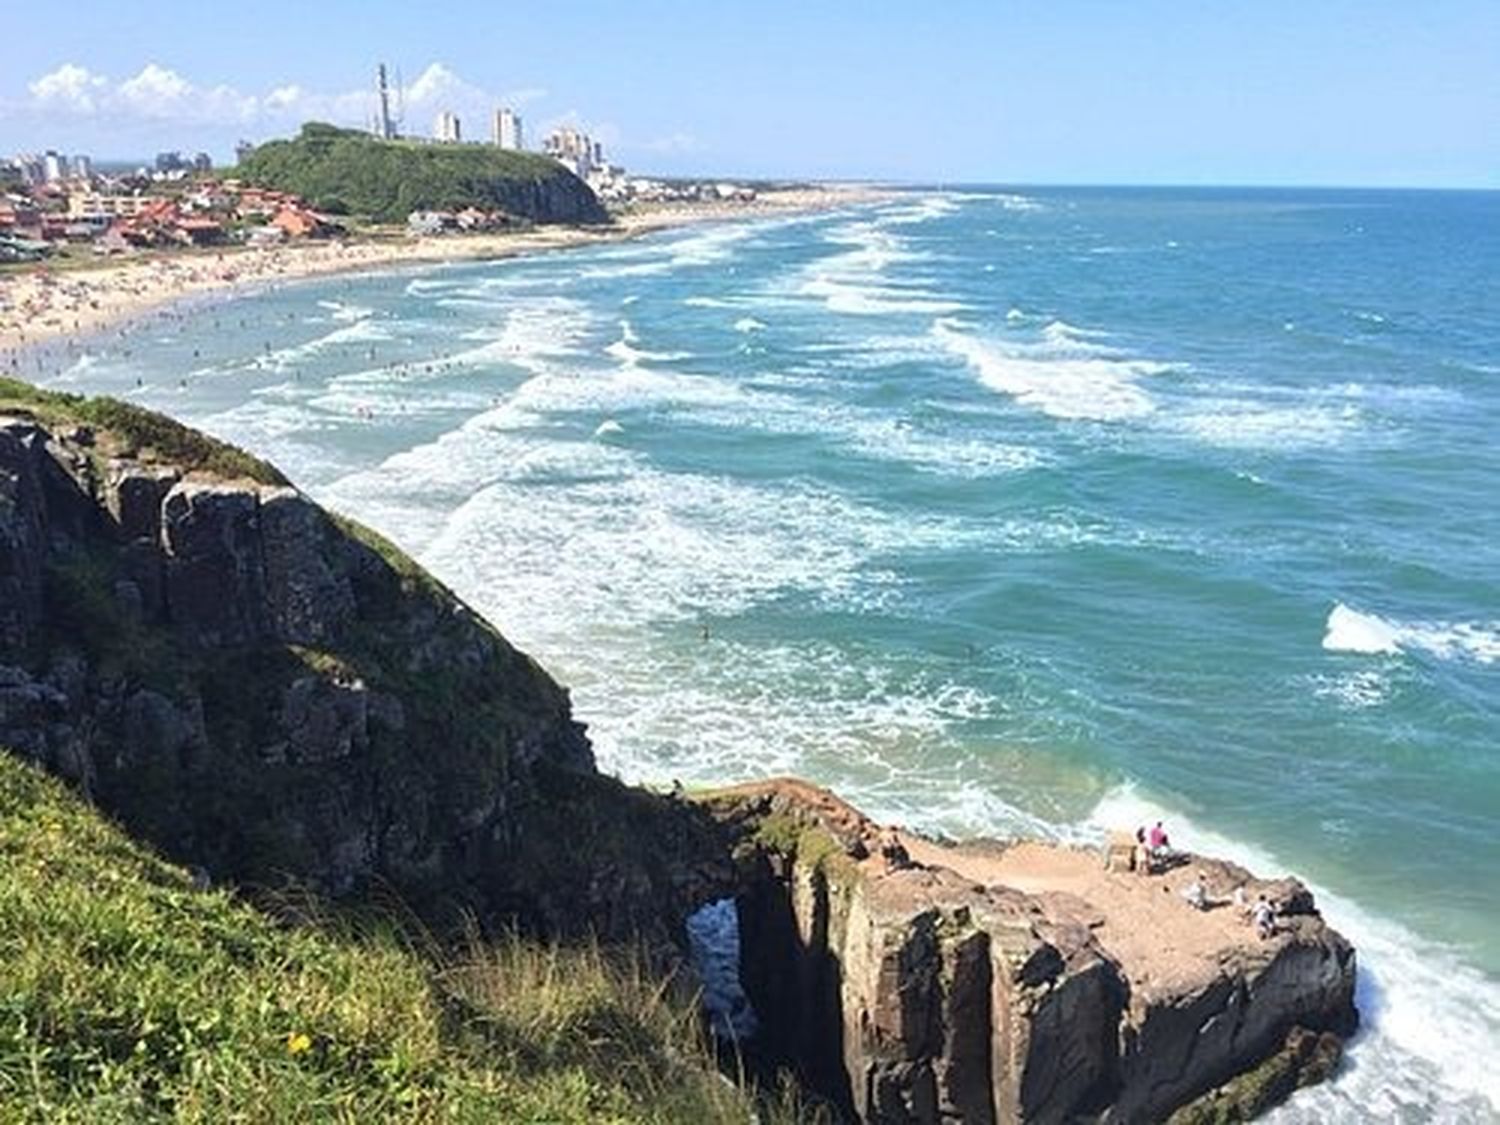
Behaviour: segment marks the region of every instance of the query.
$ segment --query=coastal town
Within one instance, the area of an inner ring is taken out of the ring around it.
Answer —
[[[338,238],[350,233],[350,219],[317,209],[295,193],[255,186],[235,173],[256,147],[243,140],[235,149],[236,166],[220,169],[206,152],[160,151],[149,166],[107,168],[88,154],[69,154],[55,149],[0,158],[0,263],[37,262],[57,257],[109,259],[143,250],[223,246],[270,247],[297,240]],[[713,180],[668,180],[632,175],[606,155],[602,141],[573,125],[561,125],[546,134],[539,151],[584,182],[601,202],[618,212],[635,206],[677,203],[753,203],[758,193],[754,186]],[[486,145],[502,151],[527,152],[523,122],[516,110],[500,105],[492,113],[488,140],[465,141],[463,122],[452,110],[438,113],[428,138],[400,133],[391,112],[385,67],[377,68],[376,109],[369,131],[381,140],[434,145]],[[414,237],[491,232],[526,225],[521,216],[471,206],[460,208],[416,208],[405,216],[406,232]]]
[[[503,257],[643,234],[692,222],[828,209],[873,196],[867,189],[793,184],[749,184],[697,179],[666,180],[632,175],[608,158],[602,140],[573,125],[560,125],[544,135],[539,153],[527,148],[521,116],[508,106],[494,107],[487,140],[466,141],[463,121],[452,111],[438,113],[430,135],[416,136],[400,130],[382,67],[377,72],[373,112],[363,131],[307,124],[302,131],[324,130],[403,157],[446,157],[503,169],[509,160],[570,183],[587,219],[505,205],[503,196],[471,196],[463,205],[368,208],[267,183],[253,175],[257,152],[293,142],[235,145],[233,166],[219,167],[207,152],[160,151],[150,162],[127,167],[57,148],[0,158],[0,357],[49,338],[95,331],[177,299],[337,272],[414,263]]]

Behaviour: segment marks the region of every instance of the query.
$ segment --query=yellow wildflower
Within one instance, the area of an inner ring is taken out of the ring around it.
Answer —
[[[312,1041],[306,1033],[298,1031],[290,1033],[287,1038],[287,1049],[290,1054],[295,1055],[308,1051],[312,1045]]]

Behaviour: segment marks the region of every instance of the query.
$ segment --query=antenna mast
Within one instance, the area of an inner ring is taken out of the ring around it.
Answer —
[[[378,114],[375,131],[377,135],[386,140],[392,139],[395,133],[391,118],[389,94],[385,63],[380,63],[377,67]]]

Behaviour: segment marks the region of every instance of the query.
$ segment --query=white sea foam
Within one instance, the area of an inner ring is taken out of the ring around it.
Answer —
[[[1265,1118],[1280,1125],[1322,1125],[1371,1121],[1438,1121],[1467,1125],[1493,1122],[1500,1111],[1500,1071],[1492,1064],[1500,1055],[1500,985],[1464,962],[1452,950],[1417,936],[1406,928],[1326,889],[1310,885],[1327,920],[1354,943],[1360,960],[1357,999],[1364,1021],[1336,1080],[1296,1094],[1288,1104]],[[1132,786],[1121,787],[1106,794],[1087,821],[1099,833],[1165,819],[1177,846],[1234,860],[1259,874],[1270,875],[1286,869],[1272,854],[1203,828],[1176,811],[1142,797]]]
[[[824,232],[824,242],[850,248],[804,267],[791,291],[798,296],[821,299],[830,311],[864,316],[903,313],[949,314],[962,310],[965,304],[932,290],[926,278],[896,272],[893,268],[928,260],[932,255],[914,248],[911,237],[895,229],[913,226],[952,212],[958,205],[943,196],[928,196],[913,203],[878,211],[875,216],[837,225]]]
[[[555,370],[561,361],[585,354],[589,332],[597,322],[592,310],[582,302],[553,296],[514,299],[507,303],[507,310],[500,324],[471,330],[462,335],[461,339],[476,342],[478,346],[446,357],[449,362],[473,365],[503,363],[540,374]]]
[[[373,315],[374,309],[350,304],[334,300],[319,300],[316,305],[329,311],[332,319],[340,321],[356,321],[365,319]]]
[[[1152,397],[1137,383],[1140,378],[1168,370],[1167,365],[1139,360],[1112,358],[1071,340],[1065,349],[1020,345],[985,339],[956,329],[951,321],[940,320],[933,325],[932,336],[951,353],[968,363],[986,386],[1053,417],[1072,420],[1119,421],[1148,415],[1156,408]]]
[[[622,434],[625,428],[617,421],[613,419],[605,419],[594,431],[594,438],[602,438]]]
[[[1325,650],[1370,654],[1399,654],[1398,631],[1379,617],[1359,613],[1338,602],[1329,614],[1322,646]]]
[[[1382,705],[1389,699],[1392,689],[1391,678],[1385,669],[1362,669],[1335,675],[1313,677],[1311,681],[1314,695],[1320,698],[1331,699],[1343,708],[1352,711],[1362,710]]]
[[[1039,212],[1046,209],[1042,203],[1030,197],[1012,193],[1004,193],[994,197],[1005,210],[1015,212]]]
[[[942,315],[960,311],[966,307],[963,303],[946,298],[934,293],[911,287],[865,283],[835,274],[824,273],[804,282],[798,291],[804,295],[822,299],[831,312],[868,316],[907,313]]]
[[[750,333],[764,330],[768,327],[764,322],[752,317],[745,317],[735,321],[734,328],[737,332],[744,333]]]
[[[1041,334],[1044,340],[1058,348],[1095,354],[1114,354],[1112,349],[1105,348],[1091,341],[1107,336],[1105,332],[1080,328],[1060,319],[1053,319],[1044,326]]]
[[[959,210],[959,204],[951,194],[934,194],[925,196],[909,204],[901,204],[884,208],[879,213],[880,221],[885,224],[902,226],[920,224],[949,215]]]
[[[1342,446],[1364,431],[1365,415],[1357,405],[1320,405],[1310,402],[1292,405],[1277,405],[1260,398],[1213,398],[1194,400],[1161,420],[1163,427],[1200,442],[1228,449],[1270,450],[1295,450]]]
[[[389,332],[371,319],[358,320],[301,344],[267,351],[251,360],[245,365],[253,369],[276,371],[286,371],[315,358],[321,354],[337,348],[367,349],[370,345],[388,341],[392,338]]]
[[[1465,659],[1487,664],[1500,660],[1500,623],[1440,622],[1396,622],[1371,613],[1362,613],[1340,602],[1330,610],[1321,647],[1328,651],[1372,655],[1397,655],[1420,652],[1439,659]]]
[[[621,338],[605,348],[606,353],[618,359],[627,365],[635,366],[645,362],[669,362],[690,358],[690,353],[680,352],[655,352],[638,348],[639,337],[629,320],[620,320]]]

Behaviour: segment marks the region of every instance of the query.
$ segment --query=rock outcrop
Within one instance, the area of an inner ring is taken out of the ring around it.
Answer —
[[[87,402],[0,381],[0,744],[62,775],[138,836],[213,879],[260,887],[292,880],[328,896],[390,890],[429,924],[454,921],[681,941],[682,918],[711,897],[737,901],[742,983],[763,1028],[755,1051],[771,1065],[792,1068],[850,1118],[885,1125],[1077,1121],[1236,1121],[1331,1071],[1353,1022],[1354,954],[1295,880],[1265,882],[1230,864],[1189,856],[1188,868],[1150,877],[1116,869],[1130,853],[979,841],[947,846],[877,826],[830,794],[797,781],[744,786],[693,802],[628,788],[595,772],[592,751],[562,687],[414,563],[370,532],[325,513],[264,464],[156,416],[107,400]],[[1278,933],[1258,939],[1235,903],[1235,894],[1279,903]],[[1216,905],[1199,912],[1181,894],[1189,877],[1203,884]]]
[[[1189,1106],[1194,1120],[1232,1120],[1251,1103],[1216,1089],[1271,1060],[1273,1097],[1326,1075],[1353,1023],[1354,950],[1316,914],[1310,894],[1295,880],[1261,881],[1234,865],[1195,857],[1174,873],[1150,876],[1107,871],[1097,851],[1036,844],[971,843],[945,846],[879,829],[836,797],[800,783],[781,781],[724,791],[707,802],[735,835],[746,888],[740,901],[744,984],[766,1030],[764,1042],[857,1120],[882,1123],[1153,1122]],[[1235,890],[1275,900],[1281,908],[1276,936],[1261,941],[1233,902]],[[1198,912],[1179,893],[1194,877],[1206,885],[1215,906]]]
[[[595,773],[591,748],[562,688],[460,601],[379,537],[333,517],[266,471],[264,480],[236,479],[165,459],[121,433],[45,423],[19,412],[0,419],[0,743],[68,778],[135,833],[216,878],[264,886],[290,879],[338,895],[379,884],[431,917],[454,910],[560,929],[592,927],[607,934],[664,928],[728,878],[730,870],[712,826],[677,803],[626,788]],[[159,437],[172,424],[141,412]],[[44,415],[63,400],[37,396]]]

